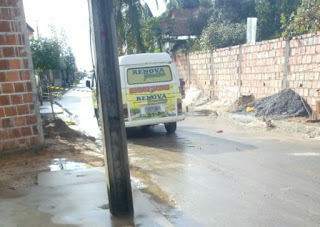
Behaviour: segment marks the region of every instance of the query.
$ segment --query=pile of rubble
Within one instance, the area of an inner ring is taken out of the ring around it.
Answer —
[[[268,117],[272,119],[280,119],[298,117],[307,117],[311,115],[311,110],[307,103],[297,94],[293,90],[289,89],[284,89],[277,94],[254,101],[237,110],[233,111],[234,113],[250,115],[258,117]]]

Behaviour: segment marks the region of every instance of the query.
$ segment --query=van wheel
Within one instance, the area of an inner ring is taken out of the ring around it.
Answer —
[[[165,128],[168,134],[172,134],[176,131],[177,125],[177,123],[175,122],[171,123],[169,123],[165,124]]]

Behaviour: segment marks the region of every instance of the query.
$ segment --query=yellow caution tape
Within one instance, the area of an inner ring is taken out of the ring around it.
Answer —
[[[89,90],[85,90],[81,89],[80,91],[80,89],[66,88],[55,86],[47,86],[47,88],[58,90],[62,90],[67,91],[71,90],[81,92],[92,92]]]
[[[51,93],[52,96],[58,97],[62,97],[63,95],[64,94],[59,94]],[[44,93],[42,94],[49,95],[51,94],[47,92],[43,92]]]

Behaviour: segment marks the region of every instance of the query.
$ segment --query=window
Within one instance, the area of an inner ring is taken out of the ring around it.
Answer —
[[[134,68],[128,69],[127,72],[127,80],[129,85],[140,84],[150,83],[167,82],[172,81],[172,75],[171,70],[169,66],[154,66],[154,67]]]

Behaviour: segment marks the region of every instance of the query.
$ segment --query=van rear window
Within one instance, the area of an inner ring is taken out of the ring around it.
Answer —
[[[172,81],[172,74],[171,70],[169,66],[155,66],[153,67],[133,68],[128,69],[127,72],[127,80],[129,85],[142,84],[148,83],[167,82]]]

